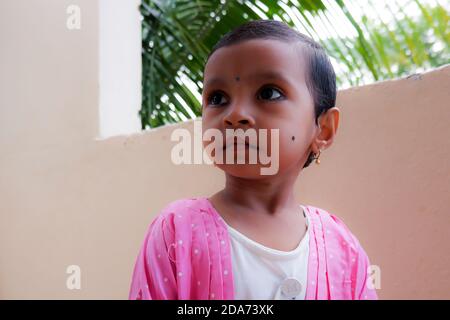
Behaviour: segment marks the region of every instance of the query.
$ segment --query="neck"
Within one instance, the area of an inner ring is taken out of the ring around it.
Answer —
[[[283,212],[295,210],[298,206],[295,200],[293,191],[297,176],[296,174],[281,175],[259,179],[248,179],[232,176],[226,173],[226,184],[224,189],[218,193],[225,203],[230,203],[246,211],[265,213],[275,215]]]

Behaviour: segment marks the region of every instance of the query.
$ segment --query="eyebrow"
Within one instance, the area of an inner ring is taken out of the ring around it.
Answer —
[[[253,74],[245,78],[249,79],[247,80],[254,79],[277,79],[285,82],[289,84],[291,84],[281,73],[274,71],[266,71],[254,74]],[[207,81],[204,87],[205,88],[215,84],[222,84],[226,82],[227,81],[222,78],[218,77],[214,77]]]

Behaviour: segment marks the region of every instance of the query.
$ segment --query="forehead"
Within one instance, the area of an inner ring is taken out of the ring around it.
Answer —
[[[305,59],[301,44],[292,42],[288,43],[283,41],[271,39],[252,39],[228,46],[219,49],[213,53],[205,67],[204,76],[204,83],[207,85],[211,80],[219,78],[228,82],[238,76],[243,80],[257,74],[277,74],[292,80],[305,82]]]

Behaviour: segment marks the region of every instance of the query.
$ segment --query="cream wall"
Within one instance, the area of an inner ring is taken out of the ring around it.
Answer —
[[[122,299],[127,297],[133,264],[147,226],[162,207],[177,198],[212,194],[224,186],[223,174],[213,167],[204,165],[174,166],[170,160],[170,131],[181,126],[193,130],[191,122],[133,134],[99,140],[99,75],[98,2],[93,0],[75,1],[51,0],[29,1],[8,0],[0,2],[0,89],[0,298]],[[374,264],[379,265],[382,273],[380,299],[450,298],[450,245],[447,239],[450,225],[450,127],[450,65],[419,76],[339,91],[338,104],[342,111],[341,123],[335,144],[322,155],[320,166],[313,165],[301,174],[296,191],[299,202],[321,207],[341,217],[360,240]],[[82,29],[75,31],[67,31],[65,8],[74,2],[82,7]],[[82,290],[68,290],[66,268],[70,265],[79,265],[81,269]]]

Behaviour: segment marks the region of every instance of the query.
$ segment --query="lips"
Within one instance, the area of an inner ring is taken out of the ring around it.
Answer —
[[[232,137],[228,139],[227,140],[224,144],[223,148],[224,150],[230,147],[231,146],[236,147],[241,145],[245,145],[246,148],[252,148],[258,150],[259,150],[259,147],[256,145],[250,144],[247,140],[246,138],[244,141],[244,139],[237,137]]]

